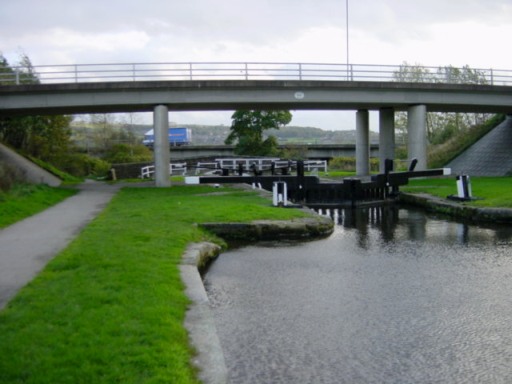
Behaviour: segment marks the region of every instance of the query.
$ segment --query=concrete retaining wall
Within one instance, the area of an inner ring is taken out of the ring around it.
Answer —
[[[37,184],[46,184],[55,187],[61,185],[61,180],[57,177],[49,172],[41,168],[16,152],[2,144],[0,144],[0,161],[4,161],[10,165],[20,170],[23,177],[27,182]]]

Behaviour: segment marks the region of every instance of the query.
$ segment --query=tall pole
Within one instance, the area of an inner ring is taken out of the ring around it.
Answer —
[[[346,0],[346,49],[347,69],[347,80],[349,80],[350,79],[349,74],[349,61],[350,63],[349,56],[349,0]]]

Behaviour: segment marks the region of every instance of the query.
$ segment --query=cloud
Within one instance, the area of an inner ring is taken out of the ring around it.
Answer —
[[[349,9],[349,44],[350,62],[357,64],[399,64],[404,61],[426,65],[468,65],[476,67],[505,69],[511,67],[504,41],[512,34],[512,4],[509,0],[307,0],[188,0],[184,1],[154,0],[147,2],[136,0],[21,0],[11,1],[3,0],[0,15],[0,51],[14,64],[20,52],[26,53],[35,65],[98,63],[217,61],[327,62],[346,63],[346,5],[348,1]],[[332,116],[332,127],[338,126],[341,115],[325,113],[317,118],[327,125],[328,116]],[[311,125],[313,112],[301,112],[296,116]],[[187,115],[195,121],[207,114]],[[210,115],[214,120],[224,115]]]
[[[18,0],[4,3],[0,15],[0,34],[3,38],[1,49],[8,55],[22,48],[33,60],[35,64],[52,64],[57,59],[72,62],[138,61],[147,59],[156,61],[223,60],[292,61],[296,60],[317,61],[330,60],[343,61],[346,49],[346,24],[345,1],[349,3],[349,21],[350,41],[354,59],[370,57],[368,53],[377,50],[371,63],[387,62],[388,52],[398,52],[401,45],[421,44],[437,37],[432,25],[473,22],[486,26],[508,25],[512,10],[508,0],[434,0],[426,1],[390,0],[380,1],[370,0],[261,0],[257,1],[237,0],[192,0],[182,1],[154,0],[149,3],[136,0],[73,0],[48,0],[41,2],[30,0]],[[392,59],[395,64],[404,60],[401,56]],[[363,43],[366,52],[361,52]]]

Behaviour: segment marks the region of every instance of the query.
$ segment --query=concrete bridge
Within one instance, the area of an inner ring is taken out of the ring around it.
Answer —
[[[77,66],[57,70],[34,67],[43,84],[23,84],[18,73],[10,80],[15,84],[0,86],[0,116],[150,111],[154,112],[156,186],[169,186],[168,170],[169,152],[167,136],[170,111],[261,109],[322,110],[356,110],[356,170],[358,175],[369,175],[369,110],[379,110],[380,159],[394,158],[394,111],[408,111],[408,141],[409,159],[418,158],[417,170],[425,170],[427,154],[426,111],[445,112],[463,112],[512,113],[512,71],[495,72],[490,69],[490,80],[484,79],[485,84],[452,84],[450,76],[444,74],[441,82],[420,83],[397,82],[396,72],[382,66],[372,72],[353,65],[348,66],[320,64],[220,63],[202,63],[207,67],[194,68],[191,63],[184,69],[140,69],[134,63],[124,71],[107,67],[88,72]],[[153,81],[142,81],[151,76]]]

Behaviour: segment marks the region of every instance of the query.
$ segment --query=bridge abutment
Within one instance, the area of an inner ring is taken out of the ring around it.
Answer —
[[[170,148],[168,136],[169,121],[168,112],[168,107],[164,105],[159,105],[154,108],[154,114],[153,118],[154,122],[154,134],[155,138],[154,145],[155,179],[155,185],[158,187],[168,187],[171,185],[169,168],[170,158]]]
[[[395,160],[395,135],[394,112],[394,108],[381,108],[379,112],[379,161],[380,159],[379,169],[380,173],[385,173],[385,160],[388,159]]]
[[[408,159],[410,163],[415,157],[418,161],[416,168],[416,170],[427,170],[427,145],[426,122],[427,110],[425,105],[414,105],[409,107],[408,112],[408,121],[407,125],[408,133]]]
[[[369,157],[370,159],[369,131],[369,110],[358,110],[356,114],[356,172],[357,176],[366,176],[370,174]]]

